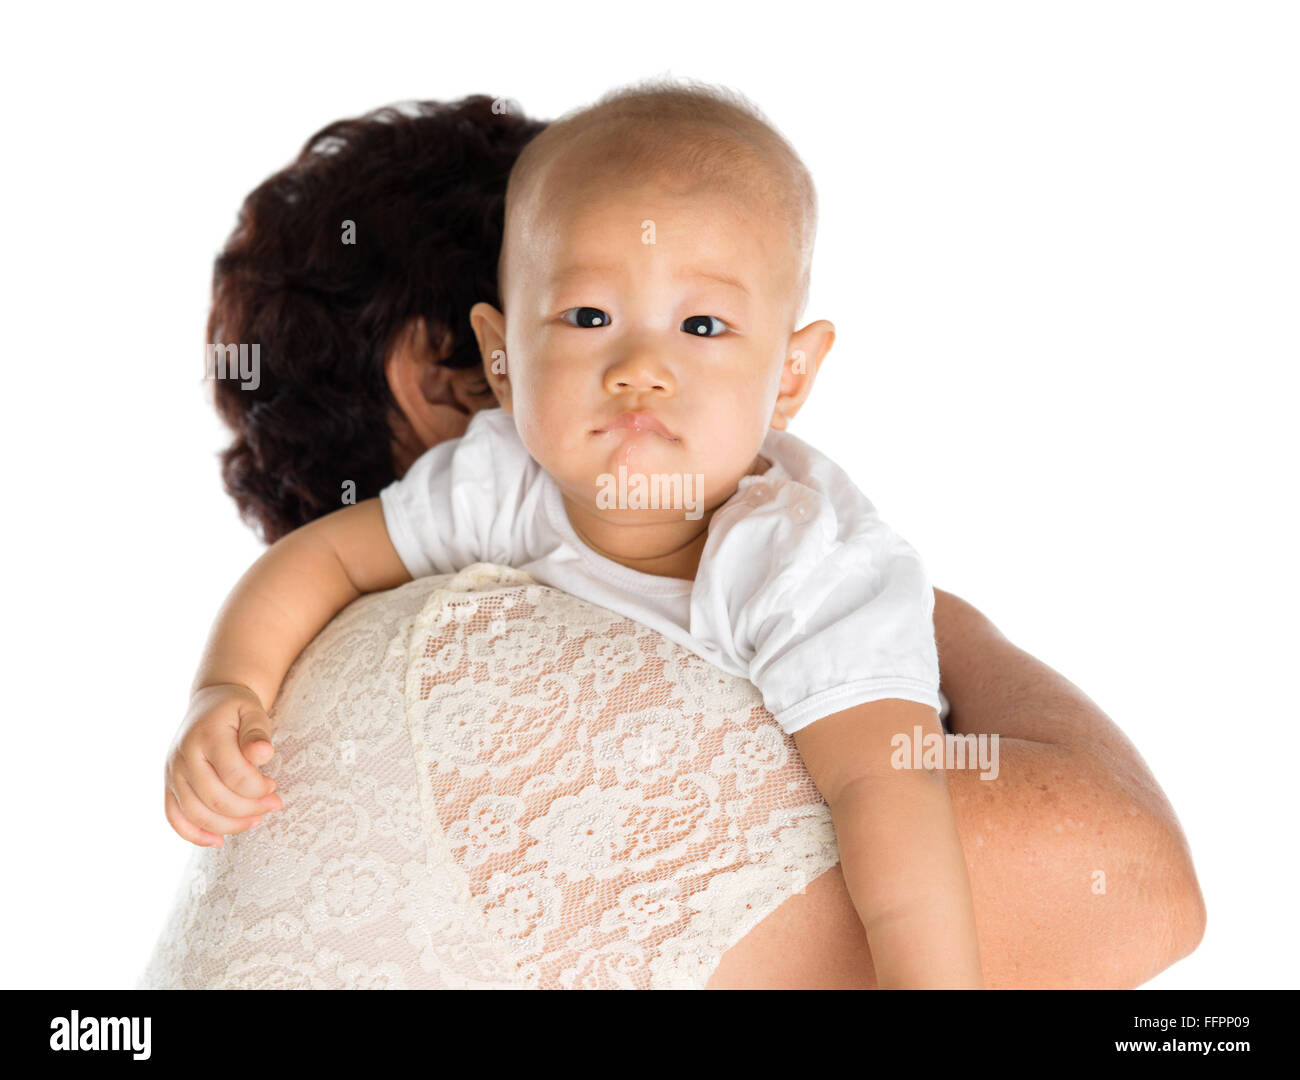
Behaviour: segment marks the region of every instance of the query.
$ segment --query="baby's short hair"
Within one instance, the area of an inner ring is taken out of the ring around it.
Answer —
[[[506,194],[506,245],[512,232],[511,218],[529,206],[549,166],[559,158],[577,155],[584,163],[584,175],[595,178],[661,175],[670,171],[683,186],[708,186],[738,193],[776,206],[790,229],[798,261],[796,320],[806,307],[817,222],[817,197],[811,175],[789,142],[743,94],[697,81],[659,76],[612,90],[592,105],[573,110],[556,119],[524,148],[511,171]],[[501,298],[505,300],[506,257],[499,264]]]

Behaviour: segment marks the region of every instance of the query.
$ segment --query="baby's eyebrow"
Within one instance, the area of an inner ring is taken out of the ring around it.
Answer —
[[[550,276],[549,285],[555,286],[570,278],[590,275],[605,274],[618,275],[624,268],[600,264],[584,264],[562,268]],[[752,295],[750,289],[739,279],[722,271],[703,267],[685,268],[675,276],[680,277],[702,277],[717,281],[739,290],[747,296]]]
[[[750,291],[743,282],[736,278],[723,272],[704,269],[703,268],[686,272],[688,276],[705,277],[718,281],[740,290],[748,296]]]

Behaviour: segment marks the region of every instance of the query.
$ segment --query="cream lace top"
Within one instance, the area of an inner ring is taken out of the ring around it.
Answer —
[[[276,780],[285,808],[218,848],[195,848],[164,928],[136,988],[703,988],[725,952],[782,903],[839,861],[829,809],[756,689],[637,622],[535,582],[522,571],[480,562],[457,574],[418,579],[396,590],[365,596],[340,613],[297,659],[274,706],[276,753],[264,770]]]

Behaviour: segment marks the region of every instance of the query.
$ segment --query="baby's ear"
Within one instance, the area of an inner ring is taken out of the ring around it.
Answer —
[[[505,316],[493,305],[480,301],[470,308],[469,319],[480,350],[484,374],[502,408],[507,412],[512,411],[508,365],[505,347]]]
[[[795,332],[790,338],[785,361],[782,370],[779,393],[774,406],[771,426],[783,430],[800,409],[810,393],[821,364],[834,342],[835,332],[833,324],[826,320],[818,320]]]

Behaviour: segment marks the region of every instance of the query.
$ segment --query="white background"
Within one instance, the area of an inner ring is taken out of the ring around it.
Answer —
[[[1296,364],[1300,356],[1300,18],[1286,3],[1037,3],[513,5],[497,1],[477,15],[432,4],[100,6],[5,16],[3,209],[6,512],[4,886],[0,894],[0,984],[7,987],[130,988],[144,965],[192,849],[164,821],[162,768],[209,625],[228,590],[262,549],[221,489],[215,454],[226,442],[200,381],[211,264],[244,196],[325,123],[395,101],[485,94],[515,98],[529,115],[549,119],[633,78],[672,72],[744,91],[796,145],[820,187],[821,223],[808,319],[831,318],[839,333],[810,402],[791,430],[838,459],[925,560],[935,583],[981,608],[1010,638],[1081,686],[1133,739],[1173,804],[1190,841],[1210,915],[1204,944],[1149,988],[1297,986],[1295,801],[1289,748],[1295,730]]]

